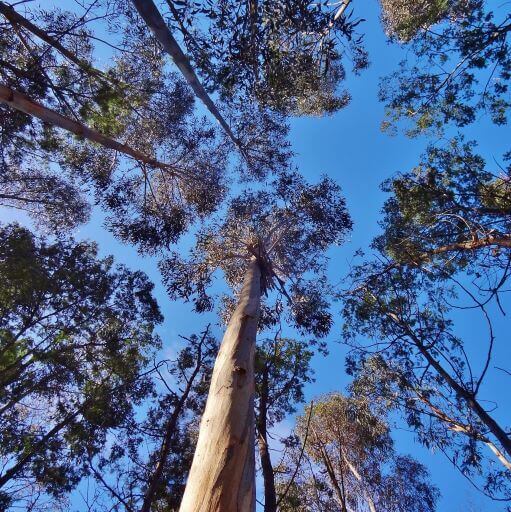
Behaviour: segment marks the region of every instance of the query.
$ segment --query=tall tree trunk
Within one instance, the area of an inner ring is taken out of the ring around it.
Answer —
[[[368,506],[370,512],[376,512],[376,508],[373,499],[365,488],[364,484],[362,480],[362,477],[355,467],[343,452],[342,457],[347,466],[349,470],[356,479],[360,484],[362,488],[362,492],[364,496],[364,500],[365,500]]]
[[[163,18],[152,0],[132,0],[136,9],[155,37],[171,57],[178,68],[196,95],[216,119],[234,144],[239,147],[239,142],[233,133],[231,129],[199,80],[188,58],[184,53],[170,31]]]
[[[327,451],[326,450],[323,443],[313,428],[313,433],[315,438],[315,442],[319,445],[319,449],[320,455],[327,472],[329,479],[334,491],[335,499],[340,507],[342,512],[347,512],[345,491],[343,474],[341,469],[341,482],[339,482],[332,463]]]
[[[268,395],[268,368],[265,366],[262,378],[261,390],[259,399],[260,403],[259,408],[259,413],[257,421],[258,443],[259,451],[264,483],[264,493],[265,497],[264,508],[264,512],[276,512],[277,508],[277,503],[275,485],[274,473],[269,450],[267,436],[267,417]]]
[[[53,110],[47,108],[24,94],[0,84],[0,102],[6,104],[12,108],[39,119],[54,126],[61,128],[78,136],[124,154],[150,166],[168,170],[175,174],[179,173],[170,166],[144,154],[139,151],[106,136],[92,129],[81,123],[64,116]]]
[[[214,366],[208,398],[201,422],[196,450],[180,509],[181,512],[250,512],[255,510],[254,362],[256,335],[260,309],[261,287],[261,271],[257,261],[254,257],[249,264],[238,304],[229,322]]]

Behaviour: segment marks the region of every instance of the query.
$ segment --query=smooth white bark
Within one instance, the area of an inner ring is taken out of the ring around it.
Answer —
[[[255,512],[255,447],[254,424],[254,359],[256,335],[260,308],[261,284],[261,272],[255,257],[249,264],[239,302],[228,325],[214,367],[207,403],[201,422],[199,436],[193,462],[179,512]]]

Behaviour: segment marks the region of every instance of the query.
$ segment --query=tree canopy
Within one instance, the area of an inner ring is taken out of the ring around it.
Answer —
[[[351,227],[351,221],[338,185],[325,177],[317,185],[308,185],[298,173],[283,174],[272,183],[272,191],[248,191],[233,199],[225,215],[198,233],[196,245],[192,250],[188,260],[181,259],[177,253],[162,262],[161,268],[170,296],[193,300],[196,311],[203,311],[211,308],[213,303],[208,291],[217,268],[222,271],[229,286],[236,291],[240,287],[248,261],[254,256],[260,263],[263,275],[262,287],[263,293],[275,290],[285,297],[276,304],[268,303],[268,316],[261,319],[263,323],[275,323],[277,317],[271,312],[288,302],[288,319],[301,330],[319,337],[327,334],[332,322],[327,299],[328,288],[324,274],[326,268],[325,251],[331,244],[340,244]]]
[[[216,2],[189,0],[182,2],[168,1],[169,17],[174,29],[181,34],[187,50],[204,77],[206,86],[211,90],[219,90],[222,98],[229,98],[237,92],[279,112],[295,115],[320,115],[334,112],[346,105],[349,100],[349,92],[337,90],[346,73],[344,65],[349,58],[356,73],[368,66],[368,58],[356,29],[361,20],[354,19],[349,0],[333,5],[308,0],[278,1],[252,0],[245,2],[226,1]]]
[[[495,369],[492,365],[498,341],[494,330],[495,306],[504,313],[501,301],[508,280],[509,260],[508,171],[491,172],[483,158],[475,153],[475,144],[457,137],[444,146],[431,146],[419,165],[410,172],[401,174],[387,181],[382,187],[391,194],[384,207],[383,233],[372,242],[378,258],[367,260],[351,272],[351,290],[344,296],[345,340],[354,350],[348,361],[348,371],[356,377],[357,394],[366,394],[402,411],[408,424],[418,432],[419,440],[428,447],[435,446],[445,453],[464,474],[475,479],[486,493],[500,499],[509,499],[510,453],[508,427],[497,420],[486,404],[485,387],[494,379]],[[459,336],[455,319],[463,311],[470,313],[464,319],[473,322],[475,313],[480,313],[488,338],[478,340],[478,356],[468,336]],[[374,339],[375,343],[371,348],[362,338]]]
[[[408,2],[400,0],[382,0],[383,20],[389,35],[410,45],[414,57],[402,61],[399,69],[383,79],[380,90],[380,97],[387,107],[387,117],[383,124],[386,128],[394,126],[398,121],[406,121],[407,134],[414,135],[428,131],[442,132],[446,124],[463,127],[476,121],[478,114],[487,112],[494,123],[501,125],[506,123],[509,106],[509,84],[511,65],[508,36],[511,30],[510,16],[505,7],[478,0],[423,0],[416,2]]]
[[[368,401],[335,393],[318,399],[307,407],[305,413],[298,418],[296,432],[299,443],[292,448],[279,476],[279,488],[282,492],[282,510],[308,510],[375,511],[396,512],[412,510],[419,512],[435,511],[439,491],[429,483],[428,469],[410,457],[396,454],[385,417],[375,415]]]
[[[506,125],[510,103],[509,6],[480,0],[381,0],[374,5],[346,0],[101,0],[36,2],[0,0],[0,217],[9,212],[0,225],[0,510],[120,512],[255,512],[258,503],[265,511],[430,512],[442,507],[435,465],[422,465],[424,450],[444,455],[459,481],[446,491],[448,501],[463,483],[511,511],[511,434],[502,382],[511,372],[501,360],[510,354],[505,339],[511,257],[511,155],[497,129]],[[366,14],[371,57],[384,72],[378,88],[373,75],[359,88],[354,78],[370,65],[364,34]],[[384,145],[370,131],[380,120],[383,132],[406,134]],[[361,227],[362,250],[348,245],[354,217]],[[416,443],[413,456],[400,453],[405,429]],[[380,172],[381,192],[366,187],[374,173]],[[394,69],[387,64],[397,55],[403,60]]]
[[[109,429],[130,423],[134,406],[150,393],[151,383],[143,376],[146,363],[161,342],[154,332],[154,326],[163,320],[152,294],[153,286],[142,272],[132,272],[121,266],[114,266],[112,258],[98,259],[95,245],[64,240],[50,244],[38,239],[24,228],[11,223],[0,228],[1,318],[1,454],[3,471],[0,479],[3,507],[32,495],[29,489],[41,488],[43,492],[58,497],[70,491],[87,472],[87,460],[101,451],[107,442]]]

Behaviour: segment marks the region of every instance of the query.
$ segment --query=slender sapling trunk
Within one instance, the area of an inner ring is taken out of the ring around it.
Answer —
[[[257,422],[258,440],[259,453],[264,483],[264,493],[265,497],[264,506],[264,512],[277,512],[277,503],[274,473],[269,450],[267,435],[267,420],[268,394],[268,369],[266,366],[263,372],[261,390],[259,400],[259,414]]]

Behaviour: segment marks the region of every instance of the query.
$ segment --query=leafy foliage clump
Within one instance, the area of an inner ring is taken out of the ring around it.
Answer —
[[[106,224],[119,239],[136,245],[142,252],[155,252],[176,242],[192,223],[212,213],[224,198],[227,180],[225,169],[229,150],[214,128],[194,114],[194,97],[183,82],[166,70],[162,52],[152,44],[145,33],[112,5],[106,14],[95,4],[92,19],[109,19],[108,34],[121,38],[122,43],[109,61],[105,72],[94,68],[97,36],[85,19],[66,11],[47,12],[35,9],[26,10],[27,22],[20,27],[7,16],[0,24],[0,60],[12,64],[2,69],[2,84],[18,93],[26,94],[31,105],[35,103],[84,127],[93,130],[143,157],[141,161],[69,133],[5,105],[0,106],[0,149],[2,153],[0,179],[6,191],[0,198],[3,205],[24,209],[42,226],[54,231],[71,228],[87,220],[91,205],[100,205],[106,211]],[[35,38],[32,30],[41,31],[51,39],[55,33],[63,34],[55,44]],[[13,15],[20,14],[9,7],[2,7]],[[26,23],[33,24],[35,29],[27,28]]]
[[[383,21],[387,34],[393,37],[397,37],[400,41],[407,42],[411,40],[417,33],[420,29],[425,29],[441,20],[448,12],[449,4],[449,0],[424,0],[413,2],[408,2],[405,0],[381,0]]]
[[[350,96],[338,87],[345,77],[344,60],[351,59],[355,73],[368,66],[367,55],[362,45],[362,38],[355,33],[360,20],[354,19],[343,3],[333,6],[323,2],[312,2],[308,0],[239,2],[228,0],[217,4],[206,1],[187,0],[171,5],[170,17],[175,30],[181,32],[188,51],[210,90],[218,90],[225,101],[238,94],[248,99],[255,99],[263,106],[287,115],[320,115],[332,113],[345,106]]]
[[[3,285],[0,295],[0,431],[1,443],[0,456],[4,470],[0,478],[1,490],[13,500],[24,500],[23,487],[40,489],[42,493],[59,498],[73,489],[88,472],[88,461],[105,447],[111,429],[125,427],[132,421],[135,407],[152,391],[152,384],[142,373],[160,342],[153,329],[163,319],[152,293],[153,286],[142,272],[132,272],[121,266],[113,266],[113,258],[98,259],[95,244],[65,240],[49,243],[36,238],[26,229],[14,224],[0,227],[0,274]]]
[[[458,127],[463,127],[475,122],[479,113],[487,113],[496,125],[506,125],[508,111],[510,106],[509,83],[511,76],[511,60],[509,42],[511,27],[508,13],[500,6],[493,7],[486,2],[472,0],[403,2],[399,0],[387,0],[382,2],[384,23],[391,34],[411,47],[410,57],[402,61],[398,70],[383,79],[380,88],[380,98],[386,105],[386,120],[381,127],[388,130],[404,120],[408,136],[415,136],[426,132],[443,133],[447,125],[452,124]]]
[[[310,404],[298,419],[295,431],[298,442],[289,451],[288,458],[278,470],[278,488],[281,494],[282,510],[316,511],[329,510],[383,510],[395,512],[405,512],[411,510],[426,512],[434,511],[439,497],[438,489],[430,483],[427,469],[411,457],[396,453],[384,414],[376,413],[367,399],[331,393]]]
[[[487,269],[490,274],[497,270],[506,268],[507,253],[504,249],[509,246],[511,230],[509,204],[509,168],[494,174],[488,170],[485,160],[475,152],[476,144],[457,137],[442,147],[430,147],[417,168],[386,181],[382,190],[393,193],[384,206],[384,217],[381,223],[385,233],[374,241],[373,246],[396,262],[414,265],[435,265],[435,272],[447,275],[463,270],[479,276]]]
[[[248,262],[254,257],[258,262],[262,273],[262,287],[265,292],[273,290],[283,295],[290,306],[288,310],[290,319],[299,329],[317,336],[326,336],[332,323],[327,297],[328,289],[324,275],[326,262],[324,253],[331,245],[341,243],[352,225],[339,186],[326,177],[316,185],[307,185],[298,173],[285,173],[272,183],[273,192],[268,191],[246,192],[232,200],[223,219],[216,220],[198,233],[195,247],[191,250],[189,260],[184,260],[176,252],[162,262],[161,269],[171,297],[193,300],[196,311],[211,309],[213,302],[207,291],[216,270],[222,271],[229,286],[236,291],[241,286]],[[289,282],[288,290],[283,286]]]

